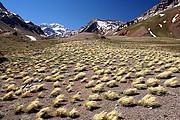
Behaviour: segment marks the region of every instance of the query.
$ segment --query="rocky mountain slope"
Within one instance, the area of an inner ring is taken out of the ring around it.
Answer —
[[[34,24],[30,21],[26,21],[19,16],[19,15],[9,11],[5,8],[1,2],[0,3],[0,35],[12,35],[10,34],[18,35],[22,35],[22,36],[32,40],[35,40],[40,38],[42,38],[40,37],[44,35],[44,33],[39,26],[38,26]]]
[[[180,38],[180,6],[180,2],[175,0],[161,0],[161,1],[157,6],[156,4],[153,8],[146,12],[141,16],[131,21],[132,24],[126,28],[124,29],[120,29],[120,31],[118,32],[116,32],[116,34],[122,36],[141,37],[145,36],[158,37],[167,37]]]
[[[44,23],[40,25],[41,28],[44,32],[47,37],[52,38],[56,38],[69,37],[73,35],[77,34],[77,32],[64,27],[64,26],[57,23],[47,24],[49,23]]]
[[[91,32],[100,34],[105,35],[112,34],[113,32],[118,30],[119,26],[120,26],[124,23],[123,22],[115,20],[106,20],[94,19],[90,21],[87,26],[83,27],[79,30],[80,34],[82,32]]]

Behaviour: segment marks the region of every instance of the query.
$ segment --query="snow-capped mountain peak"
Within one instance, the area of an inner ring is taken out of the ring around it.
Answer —
[[[123,22],[116,20],[106,20],[94,19],[90,21],[87,26],[86,26],[82,28],[81,28],[79,32],[95,32],[103,35],[107,35],[107,34],[115,31],[119,29],[118,28],[123,24]]]
[[[47,37],[52,38],[56,38],[67,37],[71,36],[75,34],[74,31],[73,31],[69,29],[64,27],[64,26],[57,23],[53,23],[49,24],[48,23],[44,23],[40,25],[41,28],[44,32]]]

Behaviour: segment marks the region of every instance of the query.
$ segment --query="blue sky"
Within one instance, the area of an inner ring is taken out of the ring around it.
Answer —
[[[93,18],[97,18],[107,20],[107,19],[124,21],[125,22],[137,17],[149,9],[156,4],[161,0],[0,0],[4,5],[7,9],[15,13],[17,13],[23,18],[26,20],[29,20],[33,22],[38,25],[45,22],[50,23],[59,23],[70,29],[78,29],[82,26],[84,26]]]

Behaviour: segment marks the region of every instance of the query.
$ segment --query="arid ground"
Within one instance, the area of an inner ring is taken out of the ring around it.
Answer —
[[[0,50],[8,60],[0,64],[0,119],[5,120],[39,120],[43,119],[58,120],[58,119],[65,120],[75,119],[76,120],[116,120],[120,119],[129,120],[180,120],[180,40],[167,38],[138,38],[120,37],[98,38],[98,36],[87,35],[65,39],[55,40],[47,40],[36,42],[16,41],[7,37],[0,46]],[[7,40],[15,42],[7,47]],[[22,45],[24,49],[20,48]],[[19,47],[15,46],[19,44]]]

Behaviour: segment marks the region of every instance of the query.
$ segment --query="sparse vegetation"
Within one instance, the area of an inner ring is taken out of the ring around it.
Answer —
[[[68,113],[66,108],[58,108],[55,112],[55,116],[60,117],[68,117]]]
[[[92,92],[96,93],[99,92],[103,92],[104,90],[104,88],[105,84],[103,83],[99,84],[96,85],[96,86],[92,88]]]
[[[139,101],[138,104],[145,107],[150,107],[154,108],[159,106],[159,104],[156,97],[152,95],[148,94],[142,98],[143,99]]]
[[[14,92],[12,91],[10,92],[9,92],[2,97],[3,102],[4,101],[11,100],[14,96]]]
[[[110,112],[109,113],[104,111],[103,111],[100,113],[94,115],[93,120],[117,120],[121,118],[122,118],[122,114],[115,110],[114,110]]]
[[[50,116],[51,116],[51,111],[49,107],[45,107],[47,108],[42,108],[36,115],[37,120],[39,118],[46,118]]]
[[[129,97],[125,96],[123,97],[118,100],[118,104],[123,105],[121,106],[128,107],[135,106],[136,104],[136,103],[133,97]]]
[[[164,72],[163,72],[156,76],[157,78],[164,79],[170,78],[172,76],[172,72],[170,71],[166,71]]]
[[[86,102],[85,103],[85,107],[89,110],[94,110],[94,109],[98,108],[98,105],[96,101],[88,101]]]
[[[126,90],[125,91],[124,89],[123,94],[130,96],[130,95],[134,95],[138,94],[137,88],[131,88]]]
[[[24,106],[25,105],[19,105],[14,111],[14,112],[16,115],[24,112],[23,110]]]
[[[179,85],[179,81],[178,78],[174,77],[170,79],[169,79],[164,82],[164,85],[168,87],[175,87]]]
[[[144,40],[140,38],[136,41],[129,38],[122,38],[122,40],[110,40],[112,39],[97,40],[73,41],[66,43],[67,41],[59,42],[51,47],[46,48],[27,51],[15,51],[11,54],[7,54],[7,57],[10,57],[10,61],[0,64],[0,86],[1,89],[0,94],[2,101],[0,104],[0,108],[5,115],[3,119],[25,119],[24,117],[35,119],[35,112],[36,114],[36,119],[82,119],[107,120],[118,120],[122,117],[120,109],[124,114],[125,112],[124,119],[130,119],[131,114],[130,109],[132,110],[133,116],[139,116],[139,119],[143,119],[139,112],[133,112],[134,110],[146,112],[146,116],[157,111],[158,115],[163,108],[174,107],[168,110],[162,110],[167,114],[171,113],[171,116],[174,117],[176,113],[177,105],[173,99],[178,99],[179,81],[179,74],[180,67],[179,62],[180,54],[164,50],[159,44],[157,47],[155,42],[162,38],[157,38],[156,41],[150,38]],[[148,109],[159,107],[158,110],[150,110]],[[169,75],[161,75],[169,71],[170,71]],[[167,119],[163,117],[160,113],[160,119]],[[132,108],[126,108],[138,105],[140,106]],[[161,40],[166,44],[167,40]],[[160,107],[161,101],[164,107]],[[164,104],[167,100],[169,104]],[[154,120],[154,115],[150,117]],[[168,87],[175,87],[173,88],[166,88]],[[148,93],[148,95],[143,95]]]
[[[160,82],[160,80],[154,78],[150,78],[146,81],[146,85],[149,87],[158,86]]]
[[[83,78],[87,75],[85,74],[87,73],[82,72],[78,73],[75,77],[74,80],[78,80]]]
[[[34,100],[36,101],[33,101],[26,107],[25,112],[30,113],[36,112],[39,111],[41,106],[42,106],[38,100]]]
[[[77,108],[73,108],[70,112],[69,110],[68,116],[71,118],[76,118],[80,116],[77,110],[75,109]]]
[[[152,87],[148,88],[148,92],[151,94],[158,95],[166,95],[168,92],[165,88],[159,85],[158,87]]]
[[[89,95],[88,100],[92,101],[96,101],[101,100],[100,95],[98,94],[92,94],[94,95]]]
[[[59,95],[61,91],[61,89],[59,88],[54,88],[54,89],[50,94],[51,97],[55,97]]]
[[[104,98],[108,100],[116,100],[120,97],[119,96],[117,93],[110,91],[104,93]]]

